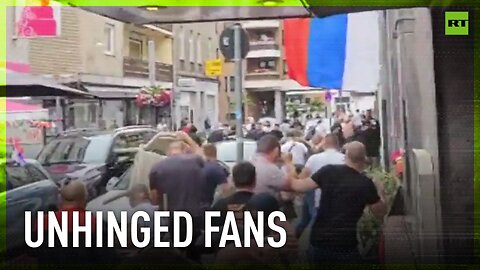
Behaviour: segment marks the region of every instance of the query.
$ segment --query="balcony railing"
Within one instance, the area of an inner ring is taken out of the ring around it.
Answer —
[[[148,62],[143,60],[131,58],[124,58],[124,62],[123,67],[124,73],[123,71],[125,77],[145,78],[149,78]],[[155,62],[155,67],[156,81],[173,82],[173,70],[172,65],[158,62]]]
[[[259,20],[257,21],[247,21],[242,23],[242,27],[246,29],[260,29],[275,28],[279,28],[280,26],[280,21],[278,20]]]
[[[250,50],[279,50],[279,46],[275,40],[263,41],[256,41],[254,40],[249,42],[250,48]]]
[[[280,76],[280,72],[279,72],[275,69],[254,69],[250,70],[247,70],[246,76],[269,76],[267,77],[274,76]]]

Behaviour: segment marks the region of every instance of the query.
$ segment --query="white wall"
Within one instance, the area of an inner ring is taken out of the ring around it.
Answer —
[[[180,107],[188,107],[189,111],[193,111],[194,120],[193,118],[194,125],[200,130],[203,130],[204,126],[204,121],[208,115],[212,125],[216,125],[219,121],[218,90],[218,82],[202,81],[197,80],[193,86],[189,87],[177,87],[176,91],[180,92],[180,97],[176,106],[176,122],[178,126],[182,118],[181,109]]]
[[[375,96],[356,96],[352,95],[351,98],[351,111],[353,112],[357,110],[364,111],[371,109],[373,110],[375,106],[376,98]]]
[[[11,6],[7,6],[6,9],[6,60],[8,61],[20,63],[27,64],[29,63],[28,58],[28,54],[29,44],[28,39],[14,39],[15,33],[15,7]]]

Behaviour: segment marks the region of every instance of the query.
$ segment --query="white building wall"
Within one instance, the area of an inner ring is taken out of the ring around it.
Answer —
[[[28,59],[29,39],[17,39],[15,36],[15,6],[7,6],[6,9],[6,59],[8,62],[12,62],[25,64],[29,63]]]
[[[212,125],[216,125],[219,120],[218,114],[219,110],[218,99],[218,83],[207,81],[200,81],[196,80],[191,86],[177,86],[176,91],[180,94],[176,108],[176,122],[178,127],[181,120],[187,116],[201,132],[204,128],[204,122],[207,117],[209,118]],[[193,119],[191,119],[190,115],[193,115]]]
[[[358,96],[352,95],[351,98],[351,111],[354,112],[357,110],[364,111],[371,109],[373,110],[375,107],[376,98],[374,95],[370,96]]]

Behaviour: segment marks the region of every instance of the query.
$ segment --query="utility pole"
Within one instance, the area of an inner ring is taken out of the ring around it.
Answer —
[[[235,73],[235,82],[236,108],[236,132],[237,154],[237,162],[242,161],[244,157],[243,130],[243,66],[242,53],[241,30],[242,32],[241,25],[237,23],[234,26],[234,51]]]
[[[177,90],[177,74],[176,69],[178,65],[177,62],[178,58],[177,54],[178,52],[176,48],[180,45],[176,43],[177,39],[175,35],[175,30],[172,30],[173,34],[172,47],[172,60],[173,58],[172,65],[172,87],[171,92],[170,113],[170,127],[172,131],[175,131],[177,127],[177,123],[176,119],[177,115],[176,111],[177,99],[179,97],[176,92]]]
[[[153,40],[149,40],[148,43],[148,64],[149,76],[150,86],[155,86],[156,79],[155,60],[155,44]],[[149,108],[150,112],[150,117],[151,125],[155,127],[156,125],[156,111],[157,113],[156,107],[152,106]]]

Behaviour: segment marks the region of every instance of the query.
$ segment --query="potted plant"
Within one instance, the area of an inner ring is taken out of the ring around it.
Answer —
[[[170,105],[171,99],[171,94],[169,90],[162,88],[158,86],[152,86],[150,87],[146,87],[142,88],[136,98],[137,105],[141,107],[150,105],[156,107],[162,108]]]
[[[383,222],[375,217],[368,208],[366,208],[363,215],[358,222],[358,235],[360,253],[365,257],[370,258],[378,258],[379,245]],[[400,186],[400,181],[393,173],[387,172],[380,168],[374,168],[367,172],[367,175],[376,183],[382,183],[378,186],[383,186],[383,190],[378,192],[383,192],[386,205],[387,205],[387,215],[392,207],[394,199]]]

